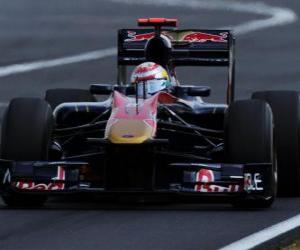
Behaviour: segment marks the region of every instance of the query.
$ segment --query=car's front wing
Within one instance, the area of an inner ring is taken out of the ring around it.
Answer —
[[[166,188],[159,188],[154,186],[143,189],[131,189],[133,188],[114,189],[106,188],[104,176],[91,176],[90,167],[87,162],[66,161],[52,162],[21,162],[0,160],[0,191],[5,192],[9,190],[17,192],[34,193],[63,194],[71,193],[90,192],[107,194],[112,193],[125,194],[123,193],[181,195],[186,195],[196,197],[205,196],[219,197],[221,196],[234,197],[239,196],[267,197],[272,188],[272,165],[267,163],[246,164],[198,163],[173,163],[169,165],[172,171],[178,171],[180,178],[175,180],[170,179],[170,182],[166,184]]]

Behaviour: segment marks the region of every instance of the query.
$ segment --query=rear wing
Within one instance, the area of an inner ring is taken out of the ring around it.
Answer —
[[[234,42],[235,40],[232,34],[229,30],[201,30],[197,29],[189,30],[171,30],[165,29],[161,31],[161,36],[166,36],[171,43],[170,64],[175,67],[178,66],[224,66],[228,67],[228,79],[227,102],[230,103],[234,98]],[[131,65],[137,65],[146,61],[145,52],[146,43],[155,36],[155,31],[152,29],[121,29],[118,33],[118,71],[119,69],[118,81],[122,86],[126,81],[126,66]]]

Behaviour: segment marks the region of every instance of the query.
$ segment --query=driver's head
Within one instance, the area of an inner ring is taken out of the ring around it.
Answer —
[[[147,96],[152,95],[162,90],[169,88],[171,85],[170,79],[167,71],[161,66],[160,65],[153,62],[144,62],[136,67],[133,71],[132,75],[131,76],[131,83],[136,85],[138,96],[144,96],[144,94]]]

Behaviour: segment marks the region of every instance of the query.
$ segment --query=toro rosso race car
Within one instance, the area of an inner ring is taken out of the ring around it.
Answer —
[[[74,89],[52,89],[47,91],[45,99],[33,98],[16,98],[11,101],[4,116],[2,126],[0,172],[0,187],[2,198],[7,205],[42,205],[51,194],[92,193],[119,196],[133,195],[138,197],[155,196],[164,196],[179,201],[187,202],[226,201],[238,206],[262,208],[271,206],[277,191],[277,155],[279,165],[285,165],[286,169],[279,170],[280,187],[279,191],[283,194],[298,194],[298,167],[293,158],[298,145],[293,145],[282,149],[282,136],[284,116],[289,116],[292,124],[289,129],[291,144],[297,135],[293,127],[297,122],[298,94],[292,91],[256,92],[251,100],[234,101],[234,38],[230,30],[178,30],[176,19],[151,18],[137,20],[142,29],[120,29],[118,35],[118,84],[92,84],[90,90]],[[223,66],[228,68],[227,104],[213,104],[204,102],[202,98],[210,95],[210,88],[205,86],[179,85],[174,68],[179,66]],[[140,67],[135,73],[133,82],[128,84],[126,70],[128,66],[135,66],[145,62],[151,69]],[[156,80],[168,86],[151,92],[147,80]],[[146,71],[161,68],[162,76],[153,78]],[[274,140],[273,121],[278,122],[277,141]],[[109,97],[103,101],[97,100],[100,95]],[[286,105],[278,105],[278,100],[285,101]],[[284,155],[285,150],[289,151],[290,158]],[[288,160],[293,161],[292,166],[288,166]]]

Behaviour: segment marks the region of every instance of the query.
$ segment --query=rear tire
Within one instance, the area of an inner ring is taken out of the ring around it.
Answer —
[[[38,98],[15,98],[10,103],[4,115],[2,124],[1,151],[1,158],[4,159],[18,161],[31,161],[48,160],[48,156],[53,126],[53,120],[52,109],[46,101]],[[48,197],[44,195],[22,194],[9,190],[3,192],[2,197],[5,203],[10,206],[38,206],[43,204]]]
[[[276,195],[277,187],[277,170],[274,152],[273,133],[273,120],[271,108],[267,103],[259,100],[244,100],[235,102],[229,106],[226,117],[225,151],[228,162],[237,164],[254,163],[272,163],[273,168],[272,172],[270,189],[264,197],[258,197],[250,199],[244,197],[234,202],[233,205],[237,207],[248,208],[266,208],[271,206]]]
[[[49,89],[48,91],[47,89],[45,96],[45,100],[49,103],[53,110],[59,105],[66,102],[95,102],[96,98],[87,90],[83,89]]]
[[[275,139],[278,161],[278,194],[282,196],[296,196],[300,195],[300,110],[299,93],[295,91],[265,91],[261,92],[255,92],[252,96],[253,99],[259,99],[268,102],[272,109],[274,117],[275,129]]]

